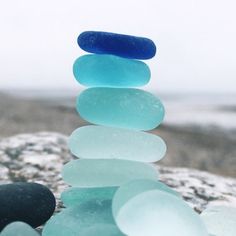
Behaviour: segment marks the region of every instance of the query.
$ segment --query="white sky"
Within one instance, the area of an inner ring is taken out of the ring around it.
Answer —
[[[81,88],[74,79],[72,73],[72,64],[76,58],[84,53],[77,45],[76,40],[79,33],[85,30],[99,30],[124,33],[149,37],[154,40],[158,49],[156,58],[146,62],[150,65],[152,72],[152,79],[147,89],[164,92],[168,91],[183,92],[207,92],[236,92],[236,0],[230,0],[115,0],[89,0],[85,1],[77,0],[0,0],[0,88],[71,89]]]

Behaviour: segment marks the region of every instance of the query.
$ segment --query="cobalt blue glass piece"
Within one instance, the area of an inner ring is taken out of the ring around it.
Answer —
[[[84,50],[91,53],[102,54],[111,54],[122,57],[134,59],[149,59],[155,56],[156,52],[156,47],[153,41],[147,38],[120,34],[107,32],[93,31],[85,31],[79,35],[77,42],[80,47]]]

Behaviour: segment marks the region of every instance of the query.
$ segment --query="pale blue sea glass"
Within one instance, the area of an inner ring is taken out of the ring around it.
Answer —
[[[85,90],[78,96],[77,101],[76,107],[81,117],[89,122],[100,125],[131,129],[140,130],[149,130],[153,129],[159,125],[162,121],[164,117],[164,108],[160,100],[156,97],[150,93],[139,89],[103,88],[90,88]]]
[[[103,187],[97,188],[79,188],[73,187],[68,189],[61,194],[61,199],[63,203],[66,207],[70,207],[78,205],[88,201],[94,200],[101,201],[108,200],[112,200],[112,199],[114,195],[117,190],[117,187],[107,187],[101,188]]]
[[[161,138],[156,135],[151,134],[144,132],[110,127],[89,125],[76,129],[71,135],[69,139],[69,148],[72,153],[76,156],[83,159],[122,159],[138,161],[145,162],[154,162],[158,161],[163,158],[166,152],[166,144]]]
[[[166,192],[157,190],[151,190],[137,195],[129,200],[119,211],[115,219],[118,226],[123,233],[130,236],[158,236],[156,235],[165,236],[208,236],[206,228],[204,224],[201,220],[199,215],[191,208],[180,198]]]
[[[80,236],[125,236],[118,228],[116,225],[106,224],[96,224],[91,227],[86,228],[83,232],[81,232]]]
[[[6,226],[1,232],[0,235],[3,236],[39,236],[39,234],[29,225],[23,222],[16,221],[16,222],[11,223]]]
[[[132,60],[119,57],[111,55],[105,55],[90,54],[79,57],[75,62],[73,68],[73,72],[76,79],[79,83],[85,86],[92,87],[137,87],[142,86],[148,83],[150,79],[151,73],[149,68],[144,62],[136,60]]]
[[[42,236],[75,236],[80,235],[89,228],[94,226],[98,224],[107,224],[115,226],[115,223],[112,215],[111,208],[111,201],[90,201],[83,204],[73,207],[67,208],[58,214],[52,217],[46,224],[43,229]]]
[[[149,179],[156,180],[158,177],[158,173],[156,169],[150,164],[143,163],[139,162],[125,160],[107,159],[99,159],[95,160],[87,159],[80,159],[71,161],[64,166],[62,172],[62,176],[65,182],[69,184],[74,187],[100,187],[119,186],[127,182],[138,178],[145,179]]]
[[[203,220],[207,228],[209,234],[215,236],[235,236],[236,234],[236,208],[227,206],[211,206],[201,213],[201,217]]]
[[[112,211],[115,218],[118,214],[119,210],[131,199],[137,195],[147,191],[154,190],[159,190],[171,194],[176,197],[181,198],[181,195],[163,183],[162,183],[158,181],[143,179],[139,179],[128,182],[120,187],[116,192],[113,198],[112,205]]]

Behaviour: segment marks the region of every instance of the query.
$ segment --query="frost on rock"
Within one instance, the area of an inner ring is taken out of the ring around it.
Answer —
[[[67,137],[59,133],[41,132],[42,133],[26,134],[22,134],[0,140],[0,184],[19,181],[36,182],[48,186],[55,195],[57,199],[57,211],[60,211],[62,205],[59,199],[61,192],[64,191],[67,186],[61,179],[61,170],[63,165],[74,158],[69,152],[67,145]],[[156,166],[160,173],[160,180],[179,192],[184,198],[197,212],[202,212],[208,205],[227,205],[236,207],[236,179],[223,177],[192,169]]]

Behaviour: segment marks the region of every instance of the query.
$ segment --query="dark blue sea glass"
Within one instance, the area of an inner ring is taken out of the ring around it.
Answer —
[[[133,59],[149,59],[155,56],[156,52],[156,47],[153,41],[147,38],[120,34],[106,32],[94,31],[85,31],[79,35],[78,40],[78,45],[84,50],[91,53],[104,54],[111,54],[122,57]]]

